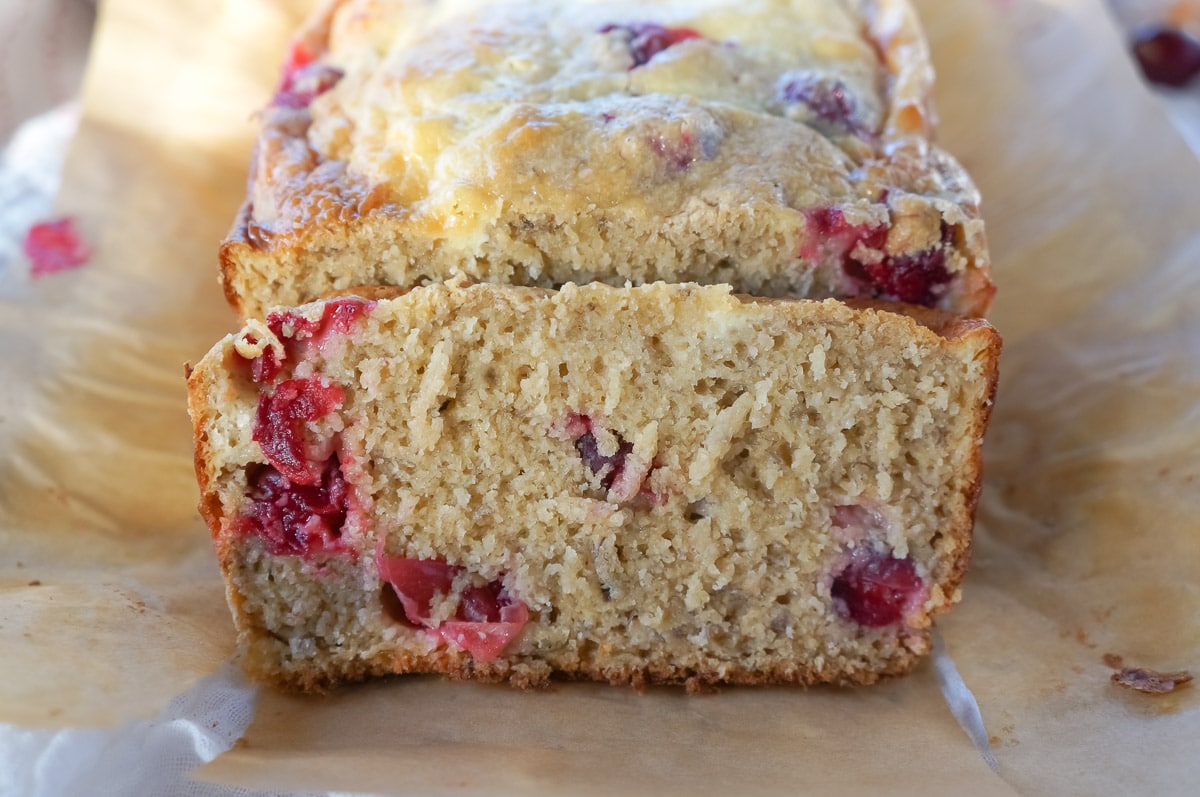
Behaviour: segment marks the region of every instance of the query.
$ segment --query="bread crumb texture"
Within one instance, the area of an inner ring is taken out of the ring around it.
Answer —
[[[419,288],[391,300],[341,299],[274,314],[221,341],[197,366],[189,381],[204,513],[213,531],[247,669],[264,680],[311,690],[377,673],[426,671],[536,685],[554,673],[621,682],[865,683],[907,671],[928,646],[929,619],[955,602],[966,562],[979,479],[979,449],[994,385],[999,339],[985,321],[960,322],[815,301],[761,301],[738,298],[725,287],[657,284],[629,289],[567,285],[560,291],[458,283]]]

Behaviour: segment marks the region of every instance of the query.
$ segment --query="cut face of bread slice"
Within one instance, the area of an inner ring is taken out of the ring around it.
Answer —
[[[272,314],[220,342],[189,375],[202,513],[212,529],[246,668],[259,679],[309,690],[374,674],[423,672],[533,685],[556,673],[618,682],[863,683],[907,671],[927,649],[931,617],[955,603],[968,558],[974,507],[980,484],[980,448],[996,378],[999,338],[988,324],[915,309],[911,315],[829,301],[749,300],[718,287],[657,284],[643,287],[567,286],[560,291],[489,285],[437,285],[378,300],[344,297]]]
[[[932,144],[932,68],[916,16],[905,0],[691,0],[687,2],[468,0],[451,4],[350,0],[332,4],[293,44],[278,93],[263,114],[247,199],[220,253],[227,298],[245,317],[363,285],[410,286],[462,276],[478,281],[555,287],[567,282],[648,283],[653,281],[723,283],[756,296],[883,298],[982,316],[993,290],[977,192],[960,165]]]

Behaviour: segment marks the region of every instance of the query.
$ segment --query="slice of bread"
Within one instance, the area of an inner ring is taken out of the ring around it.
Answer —
[[[930,618],[958,601],[980,483],[980,449],[995,384],[1000,339],[987,323],[904,306],[851,307],[836,301],[751,300],[721,287],[659,284],[628,288],[567,285],[559,291],[492,285],[441,284],[375,300],[345,297],[272,313],[219,342],[188,377],[203,514],[212,530],[247,671],[266,681],[308,690],[374,674],[430,672],[530,685],[557,674],[616,682],[863,683],[906,672],[929,647]]]

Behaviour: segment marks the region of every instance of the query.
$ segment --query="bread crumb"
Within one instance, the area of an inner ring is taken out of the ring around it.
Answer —
[[[1126,688],[1149,694],[1166,694],[1193,680],[1191,673],[1184,670],[1166,673],[1144,668],[1124,668],[1110,677],[1113,683]]]

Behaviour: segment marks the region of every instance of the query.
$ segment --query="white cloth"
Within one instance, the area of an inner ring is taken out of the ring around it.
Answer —
[[[115,729],[28,730],[0,724],[0,797],[139,797],[143,795],[177,795],[189,797],[249,797],[266,793],[190,781],[187,773],[228,749],[244,733],[253,716],[256,692],[236,667],[228,663],[187,692],[175,698],[156,720],[133,722]]]

